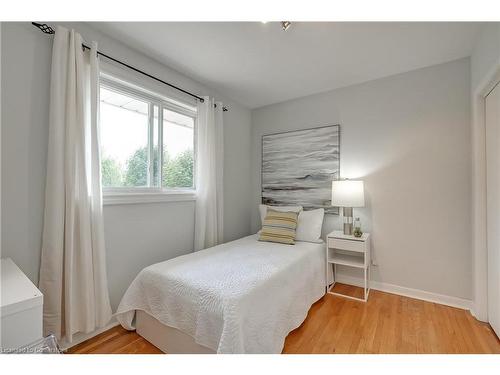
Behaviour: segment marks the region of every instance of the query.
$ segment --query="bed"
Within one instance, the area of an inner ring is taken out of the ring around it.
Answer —
[[[325,248],[323,243],[297,242],[294,246],[258,241],[258,235],[251,235],[231,242],[155,264],[142,270],[127,290],[117,310],[117,318],[123,327],[129,330],[137,329],[139,334],[167,353],[281,353],[286,336],[303,322],[311,305],[325,294]]]

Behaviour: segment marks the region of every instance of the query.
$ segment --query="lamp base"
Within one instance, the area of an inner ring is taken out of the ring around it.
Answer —
[[[353,225],[348,223],[344,223],[343,227],[343,231],[344,235],[352,235],[353,233]]]
[[[343,207],[343,231],[344,235],[352,235],[353,233],[353,208],[351,207]]]

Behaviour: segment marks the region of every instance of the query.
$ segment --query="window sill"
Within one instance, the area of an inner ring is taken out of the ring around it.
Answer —
[[[170,191],[168,192],[103,192],[103,205],[112,205],[135,204],[170,202],[196,201],[196,193],[193,191]]]

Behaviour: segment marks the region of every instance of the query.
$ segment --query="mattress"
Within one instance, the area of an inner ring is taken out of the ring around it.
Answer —
[[[251,235],[231,242],[155,264],[142,270],[132,283],[123,297],[115,315],[124,328],[133,330],[135,310],[145,311],[162,323],[179,330],[193,337],[194,341],[219,353],[281,353],[286,336],[303,322],[311,305],[325,294],[325,245],[320,243],[298,242],[294,245],[287,245],[258,241],[258,235]]]

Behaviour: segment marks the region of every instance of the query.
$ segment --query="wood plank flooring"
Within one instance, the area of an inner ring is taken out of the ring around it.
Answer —
[[[96,336],[73,347],[68,350],[67,353],[74,354],[163,354],[160,350],[139,335],[134,331],[128,331],[120,326],[116,326]]]
[[[283,353],[294,353],[298,354],[311,353],[500,353],[500,342],[488,324],[477,321],[468,311],[382,292],[372,290],[367,303],[359,302],[336,296],[327,295],[312,306],[306,319],[300,327],[290,333],[286,339]],[[70,349],[68,353],[156,354],[162,352],[133,331],[127,331],[119,326],[107,331]],[[360,292],[354,287],[339,284],[335,287],[337,292],[356,295]]]

